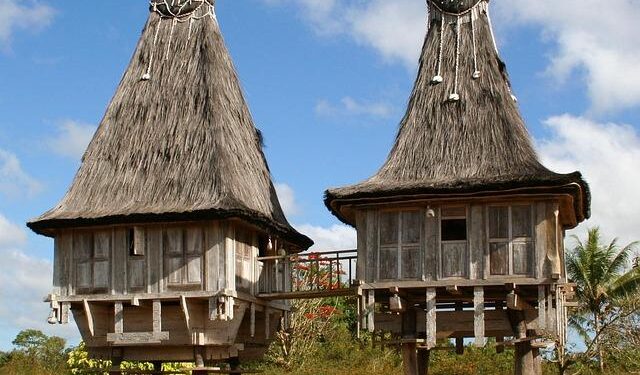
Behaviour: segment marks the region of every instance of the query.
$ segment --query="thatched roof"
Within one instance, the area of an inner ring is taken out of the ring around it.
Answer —
[[[415,199],[416,195],[424,196],[489,194],[498,195],[505,193],[542,191],[572,194],[578,223],[589,216],[589,188],[578,172],[566,175],[554,173],[541,164],[511,91],[505,67],[496,50],[487,11],[488,4],[484,0],[461,19],[459,47],[456,42],[456,17],[448,15],[441,30],[441,13],[434,5],[430,6],[431,24],[423,48],[416,82],[404,117],[401,122],[395,143],[385,163],[375,175],[360,184],[327,190],[325,201],[327,207],[341,220],[353,225],[353,217],[344,213],[342,207],[346,205],[407,199]],[[457,91],[455,86],[456,56],[459,52]],[[431,82],[438,73],[439,65],[442,83]],[[474,38],[476,54],[474,63]],[[460,97],[451,96],[454,92]]]
[[[260,133],[255,128],[230,56],[226,48],[217,22],[213,14],[191,22],[173,22],[158,11],[151,13],[131,62],[84,156],[79,170],[68,192],[57,206],[27,224],[37,233],[48,234],[54,228],[107,224],[238,218],[262,228],[268,233],[279,236],[301,249],[307,249],[313,242],[290,226],[280,206],[262,149]]]

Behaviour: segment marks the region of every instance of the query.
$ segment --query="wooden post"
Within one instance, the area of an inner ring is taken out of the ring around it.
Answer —
[[[465,354],[464,353],[464,338],[460,337],[455,338],[456,348],[456,354],[461,355]],[[460,312],[464,311],[463,310],[463,306],[462,302],[456,302],[455,311]]]
[[[484,317],[485,313],[484,302],[484,291],[483,287],[474,287],[474,324],[475,346],[481,348],[485,346],[485,324]]]
[[[496,353],[500,354],[504,352],[504,345],[500,345],[500,344],[504,343],[504,338],[505,337],[500,336],[496,337],[496,344],[498,344],[496,347]],[[496,311],[502,311],[503,309],[503,301],[496,301],[495,303],[495,307]]]
[[[426,345],[427,349],[431,349],[436,346],[437,336],[436,337],[437,331],[436,304],[436,288],[427,288],[426,293],[426,314],[425,318],[426,328]]]
[[[418,375],[428,375],[429,364],[430,356],[431,351],[426,349],[418,349],[417,356],[417,365]]]
[[[195,350],[195,363],[196,369],[201,369],[199,370],[194,370],[192,371],[192,375],[207,375],[209,371],[203,370],[205,367],[204,357],[203,353],[205,349],[201,347],[196,347]]]
[[[124,327],[123,310],[123,303],[121,302],[116,302],[114,305],[114,332],[117,333],[121,334],[124,332],[123,327]]]
[[[154,334],[160,333],[162,330],[162,308],[161,301],[159,300],[154,300],[153,303],[153,309],[152,307],[153,315],[153,321],[152,325]]]
[[[541,373],[536,371],[536,367],[534,363],[534,355],[530,340],[525,340],[520,342],[515,342],[514,365],[514,375],[541,375]],[[524,311],[520,310],[514,310],[510,309],[507,311],[514,334],[514,339],[525,339],[527,336],[527,332],[526,321]]]
[[[404,375],[418,375],[417,347],[416,343],[403,343],[402,346],[402,353],[403,363]]]
[[[367,328],[369,332],[374,332],[375,330],[375,325],[374,321],[375,317],[375,290],[372,289],[368,291],[368,300],[366,312],[367,320]]]

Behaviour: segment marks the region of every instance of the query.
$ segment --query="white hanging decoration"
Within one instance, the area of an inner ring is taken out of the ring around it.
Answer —
[[[167,46],[164,55],[162,59],[167,60],[171,57],[170,53],[173,42],[174,32],[178,24],[188,22],[188,35],[185,42],[185,48],[192,39],[193,23],[206,17],[210,17],[216,21],[214,5],[216,0],[150,0],[150,11],[157,14],[160,18],[156,25],[156,30],[150,53],[149,60],[146,71],[141,76],[141,81],[148,81],[152,79],[152,70],[159,34],[164,20],[171,20],[172,24],[168,34],[163,36],[168,39]]]
[[[269,251],[273,250],[273,245],[272,241],[271,236],[268,237],[267,250]]]
[[[479,16],[477,14],[473,14],[473,12],[477,12],[477,8],[474,8],[471,15],[470,19],[471,25],[472,39],[473,51],[473,55],[474,71],[471,77],[475,80],[479,79],[481,75],[481,73],[478,68],[477,51],[476,37],[474,17],[475,17]]]
[[[439,46],[439,53],[437,67],[437,74],[432,78],[431,83],[434,84],[438,84],[443,82],[443,78],[441,74],[442,63],[442,59],[444,42],[444,15],[441,15],[440,35]]]
[[[460,57],[460,44],[461,40],[460,31],[461,31],[460,24],[460,16],[457,16],[456,21],[456,49],[455,64],[454,87],[453,93],[449,94],[449,101],[459,101],[460,97],[458,93],[458,76]]]

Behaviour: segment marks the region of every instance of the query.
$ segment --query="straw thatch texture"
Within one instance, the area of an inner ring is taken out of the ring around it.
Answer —
[[[575,190],[576,213],[579,220],[589,215],[589,194],[587,185],[578,173],[563,175],[551,172],[540,163],[516,103],[512,98],[504,65],[500,60],[494,46],[488,16],[483,12],[475,22],[478,67],[482,75],[478,80],[471,79],[474,71],[472,30],[469,22],[461,24],[461,47],[458,92],[460,100],[456,102],[447,100],[454,91],[456,40],[455,25],[445,24],[442,69],[443,82],[435,85],[430,82],[437,72],[441,28],[439,20],[432,23],[423,48],[418,74],[405,117],[402,119],[395,143],[384,165],[374,176],[359,184],[327,191],[325,201],[330,210],[341,219],[352,224],[339,210],[343,200],[405,196],[420,194],[453,194],[525,188],[578,186]]]
[[[190,31],[189,22],[177,23],[172,33],[172,20],[161,20],[158,14],[152,12],[131,62],[83,159],[82,164],[67,194],[57,206],[28,224],[35,231],[42,233],[51,228],[109,223],[165,221],[237,217],[254,224],[305,249],[313,243],[310,239],[294,230],[287,221],[278,200],[261,146],[259,134],[254,126],[234,68],[215,19],[209,16],[193,23]],[[141,80],[153,55],[151,80]]]

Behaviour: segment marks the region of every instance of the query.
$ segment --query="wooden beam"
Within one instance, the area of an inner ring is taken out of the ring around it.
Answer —
[[[504,342],[504,336],[500,336],[496,337],[496,353],[500,354],[504,352],[504,346],[500,346],[500,344]],[[498,311],[502,311],[504,307],[503,306],[503,301],[496,301],[495,304],[495,310]]]
[[[123,333],[124,331],[124,323],[123,304],[120,302],[116,302],[114,305],[114,333],[119,334]]]
[[[418,375],[417,360],[417,348],[415,343],[406,343],[402,345],[402,352],[404,375]]]
[[[540,285],[538,288],[538,327],[546,327],[546,303],[547,299],[546,292],[546,286]]]
[[[270,337],[270,330],[271,332],[270,323],[270,319],[271,311],[267,306],[264,311],[264,319],[265,339],[267,339],[267,341]]]
[[[256,320],[256,307],[255,303],[251,303],[250,308],[250,334],[251,338],[255,338]]]
[[[60,304],[61,312],[61,316],[60,323],[63,324],[67,324],[69,323],[70,303],[68,302],[64,302]]]
[[[159,300],[154,300],[153,303],[153,331],[154,333],[158,333],[162,331],[162,308],[161,301]]]
[[[464,338],[460,337],[455,338],[456,350],[456,354],[461,355],[465,354],[464,353]],[[457,302],[456,304],[455,311],[459,312],[463,312],[463,307],[462,302]]]
[[[181,296],[180,300],[181,308],[183,312],[184,317],[187,328],[189,330],[191,329],[190,318],[190,314],[187,300],[185,296]]]
[[[423,349],[418,347],[417,350],[417,367],[418,375],[427,375],[428,373],[430,354],[430,350]]]
[[[507,304],[507,308],[513,310],[522,311],[530,309],[533,310],[533,307],[521,297],[521,296],[514,292],[508,293],[506,298]]]
[[[170,336],[169,332],[129,332],[125,333],[107,333],[107,342],[115,345],[130,346],[154,344],[159,344],[164,341],[168,341]]]
[[[474,287],[474,324],[475,346],[478,347],[483,347],[486,345],[485,334],[485,317],[484,294],[484,287]]]
[[[446,288],[447,293],[454,295],[461,295],[462,293],[462,292],[457,285],[447,285]]]
[[[212,321],[218,320],[219,316],[218,303],[218,297],[212,297],[208,299],[208,318],[211,322]]]
[[[425,317],[426,341],[426,345],[427,349],[435,347],[437,342],[437,330],[436,301],[436,288],[426,288],[426,313]]]
[[[92,313],[89,302],[85,299],[83,302],[84,311],[87,322],[88,329],[91,336],[95,336],[94,321]]]
[[[374,332],[375,328],[375,290],[369,290],[368,293],[367,310],[366,308],[367,318],[367,327],[369,332]]]

